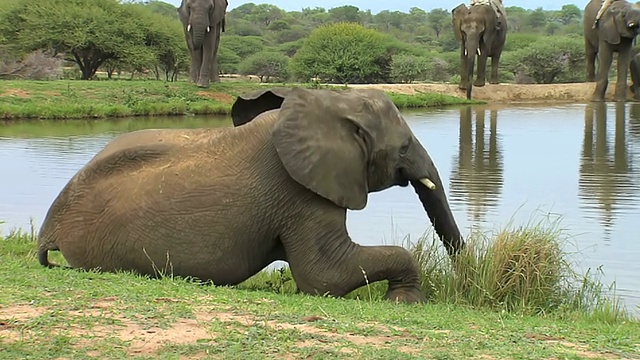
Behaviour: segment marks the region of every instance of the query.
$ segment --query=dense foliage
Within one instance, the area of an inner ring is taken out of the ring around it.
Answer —
[[[300,11],[287,12],[274,5],[247,3],[227,12],[226,32],[222,36],[218,59],[221,72],[255,75],[263,81],[308,81],[312,79],[334,83],[391,82],[455,82],[459,77],[458,44],[453,35],[450,9],[439,8],[428,11],[415,7],[408,12],[384,11],[375,14],[349,5],[332,8],[305,8]],[[20,64],[28,59],[33,62],[36,50],[75,63],[75,71],[65,71],[64,76],[90,79],[103,70],[107,77],[124,72],[143,75],[171,81],[188,69],[189,58],[175,6],[159,1],[77,0],[0,0],[0,51],[4,60],[0,67],[0,77],[28,66]],[[580,7],[568,4],[557,11],[529,10],[513,6],[507,7],[509,30],[501,68],[501,81],[546,83],[584,81],[584,60]]]

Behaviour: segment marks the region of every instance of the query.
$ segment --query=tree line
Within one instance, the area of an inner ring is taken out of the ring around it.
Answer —
[[[226,31],[222,34],[218,57],[221,72],[258,76],[263,81],[319,81],[336,83],[426,82],[457,82],[459,78],[459,45],[454,37],[450,9],[439,8],[428,11],[413,6],[408,12],[384,11],[375,14],[350,5],[331,8],[304,8],[299,11],[286,11],[270,4],[247,3],[227,12]],[[74,69],[54,76],[84,79],[94,78],[97,71],[103,71],[110,77],[120,71],[132,74],[144,73],[169,81],[175,80],[179,74],[188,71],[189,60],[187,48],[175,6],[161,1],[69,0],[0,0],[0,77],[28,77],[24,73],[44,75],[47,71],[35,71],[39,63],[48,62],[45,68],[56,68],[55,61],[76,63]],[[506,7],[509,24],[507,42],[501,61],[501,78],[503,82],[544,83],[584,81],[584,48],[582,34],[582,11],[577,6],[569,4],[556,11],[549,11],[539,8],[531,10],[513,6]]]

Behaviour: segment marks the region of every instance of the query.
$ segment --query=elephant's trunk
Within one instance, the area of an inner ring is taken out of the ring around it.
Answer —
[[[480,50],[479,45],[479,41],[477,37],[471,37],[466,43],[465,53],[466,59],[466,70],[465,68],[467,80],[466,95],[468,100],[471,99],[472,88],[473,82],[473,70],[474,68],[476,55],[479,55]]]
[[[192,35],[193,45],[195,49],[199,49],[203,46],[204,40],[206,33],[210,31],[209,20],[207,16],[201,15],[197,15],[195,16],[191,16],[189,25],[191,28],[190,30]]]
[[[449,205],[443,184],[438,171],[435,165],[425,149],[421,145],[413,150],[417,153],[412,158],[412,164],[406,167],[404,171],[410,181],[424,208],[435,230],[450,256],[457,253],[465,246],[464,241]]]

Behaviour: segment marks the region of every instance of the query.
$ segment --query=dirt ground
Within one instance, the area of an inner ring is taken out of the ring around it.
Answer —
[[[146,327],[118,313],[123,310],[116,305],[117,297],[111,297],[97,300],[88,308],[68,312],[67,316],[78,319],[85,317],[108,318],[115,322],[110,326],[100,325],[88,326],[86,322],[70,321],[74,325],[43,327],[51,333],[64,333],[77,338],[71,345],[81,350],[92,342],[114,337],[129,344],[127,351],[130,355],[140,355],[155,356],[166,345],[196,344],[200,342],[215,343],[216,339],[225,337],[228,332],[244,332],[249,328],[256,326],[265,326],[275,331],[289,329],[294,329],[312,337],[295,343],[297,347],[313,347],[323,349],[330,348],[330,339],[344,340],[348,344],[378,348],[394,346],[389,342],[412,338],[424,341],[428,340],[417,338],[402,328],[374,323],[360,324],[364,326],[374,325],[377,334],[359,335],[352,333],[340,334],[314,326],[313,322],[324,319],[319,316],[303,317],[303,323],[293,324],[272,320],[261,319],[250,314],[236,312],[229,307],[202,306],[195,309],[195,318],[188,319],[180,318],[167,328],[161,328],[156,326]],[[0,353],[3,343],[34,340],[38,336],[49,336],[42,332],[38,333],[32,322],[40,316],[44,316],[53,309],[23,304],[4,307],[0,305]],[[575,355],[586,359],[595,358],[615,359],[612,354],[589,351],[585,345],[574,343],[562,339],[527,332],[526,338],[543,341],[550,345],[557,344],[570,351]],[[420,352],[420,346],[395,346],[397,351],[407,354],[416,354]],[[222,332],[212,331],[210,325],[213,321],[222,324]],[[344,343],[339,351],[345,353],[353,353],[357,351]],[[175,302],[180,300],[165,298],[156,298],[156,302]],[[100,357],[99,352],[90,351],[86,354],[93,357]],[[449,333],[449,330],[434,330],[434,333]],[[287,358],[294,358],[291,353]],[[493,358],[488,355],[483,358]]]
[[[596,82],[584,83],[550,84],[487,84],[482,87],[474,87],[472,91],[472,98],[493,103],[530,102],[552,101],[573,102],[585,102],[590,101]],[[354,84],[348,86],[354,88],[373,88],[407,94],[412,94],[417,91],[437,93],[464,98],[466,97],[466,91],[458,88],[457,84]],[[615,82],[608,85],[606,96],[606,100],[612,100],[615,93]],[[627,98],[631,100],[632,94],[628,90]]]

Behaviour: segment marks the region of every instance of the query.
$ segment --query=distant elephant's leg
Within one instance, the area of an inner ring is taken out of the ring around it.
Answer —
[[[499,62],[501,54],[499,53],[491,57],[491,74],[490,81],[488,81],[492,84],[499,84]]]
[[[214,34],[213,52],[211,62],[211,80],[214,82],[220,82],[219,73],[219,65],[217,57],[219,47],[221,32],[221,24],[217,24],[214,28],[215,33]]]
[[[617,78],[615,96],[616,101],[627,101],[627,81],[629,65],[631,57],[631,45],[630,43],[628,49],[625,49],[618,53],[617,62]]]
[[[344,216],[334,216],[332,209],[320,217],[315,217],[300,229],[296,229],[282,237],[292,275],[300,291],[309,294],[341,297],[364,285],[383,280],[389,280],[386,298],[391,300],[408,303],[425,302],[426,299],[421,289],[418,263],[408,250],[398,246],[362,246],[351,241],[344,226]]]
[[[595,64],[597,54],[593,46],[591,46],[587,44],[586,47],[586,51],[587,73],[587,80],[588,82],[592,82],[596,81]]]
[[[476,86],[481,87],[485,85],[486,77],[486,69],[487,57],[485,54],[481,53],[481,54],[482,55],[478,56],[477,69],[477,75],[476,80],[473,85]]]
[[[630,62],[629,70],[631,77],[631,83],[629,87],[633,94],[633,98],[636,100],[640,100],[640,62],[637,60],[640,60],[637,54]]]
[[[593,94],[592,101],[604,101],[607,88],[608,84],[608,76],[609,72],[612,62],[612,51],[607,44],[601,41],[600,48],[598,54],[598,63],[599,61],[596,86]]]

